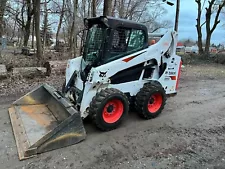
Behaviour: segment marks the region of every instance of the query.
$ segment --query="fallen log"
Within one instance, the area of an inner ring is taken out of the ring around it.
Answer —
[[[47,75],[49,76],[51,74],[62,74],[64,75],[66,70],[67,62],[67,60],[62,60],[64,61],[47,61],[44,65],[44,66],[47,70],[46,76]]]
[[[46,68],[42,67],[20,67],[18,68],[13,68],[13,74],[14,76],[21,75],[21,76],[29,78],[42,77],[46,76]]]
[[[3,79],[7,77],[7,70],[5,65],[1,64],[0,65],[0,79]]]

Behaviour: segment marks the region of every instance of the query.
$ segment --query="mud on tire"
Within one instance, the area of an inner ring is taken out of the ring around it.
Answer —
[[[92,100],[90,104],[89,113],[93,121],[97,127],[98,128],[103,131],[107,131],[112,130],[118,127],[124,119],[124,118],[127,114],[129,110],[129,102],[125,94],[118,90],[113,88],[105,88],[107,89],[103,89],[98,93],[96,95]]]
[[[135,106],[139,115],[143,118],[145,119],[149,119],[157,117],[162,111],[163,110],[166,103],[166,94],[164,89],[158,81],[152,81],[152,82],[145,84],[141,90],[137,93],[135,101]]]

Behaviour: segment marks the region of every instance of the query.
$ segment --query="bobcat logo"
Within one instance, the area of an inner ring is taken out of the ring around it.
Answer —
[[[102,72],[100,71],[99,77],[106,77],[107,71],[106,72]]]

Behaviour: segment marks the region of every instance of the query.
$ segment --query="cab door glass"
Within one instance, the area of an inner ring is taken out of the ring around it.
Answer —
[[[143,30],[134,29],[130,28],[124,28],[118,27],[117,29],[113,31],[111,45],[110,47],[111,51],[107,58],[107,62],[118,59],[125,56],[133,53],[143,49],[145,41],[145,35]]]
[[[145,39],[144,32],[141,30],[135,30],[133,29],[131,33],[130,38],[128,45],[128,47],[127,51],[132,51],[134,52],[139,50],[143,47]]]
[[[130,33],[131,32],[130,29],[122,28],[116,28],[118,29],[114,30],[112,42],[112,52],[115,54],[113,55],[120,54],[127,51],[127,47],[129,39]]]

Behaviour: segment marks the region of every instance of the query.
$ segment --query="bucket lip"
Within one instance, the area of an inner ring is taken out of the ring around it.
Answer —
[[[16,118],[17,114],[14,106],[11,106],[8,110],[8,111],[10,118],[13,132],[15,139],[16,144],[18,152],[19,160],[21,160],[26,159],[31,157],[26,157],[25,153],[27,148],[29,148],[31,146],[29,142],[28,141],[24,142],[21,143],[21,140],[28,140],[27,137],[25,130],[23,126],[23,124],[20,118]],[[19,124],[21,125],[18,125]]]
[[[45,83],[36,87],[32,90],[26,94],[22,96],[13,102],[11,105],[19,105],[17,103],[25,97],[28,96],[28,95],[42,87],[44,87],[46,90],[50,88],[54,89],[55,91],[57,90]]]

